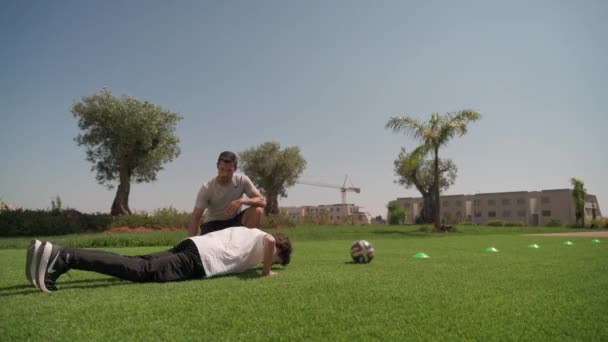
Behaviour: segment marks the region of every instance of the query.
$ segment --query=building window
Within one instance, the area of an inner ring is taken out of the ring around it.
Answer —
[[[462,214],[460,211],[456,212],[455,217],[455,218],[460,219],[462,218]]]
[[[518,198],[517,200],[517,204],[520,205],[524,205],[525,203],[525,199],[523,198]]]
[[[511,203],[511,199],[503,199],[502,201],[502,205],[510,205]]]
[[[542,212],[542,216],[546,217],[550,217],[551,215],[551,211],[549,210],[543,210]]]
[[[474,200],[473,203],[475,206],[479,206],[481,203],[481,201],[479,200]]]
[[[340,212],[340,208],[336,208],[336,212]]]
[[[518,212],[518,216],[520,217],[524,217],[526,216],[526,212],[523,210],[519,210]]]
[[[488,205],[492,205],[492,206],[496,204],[496,201],[494,200],[488,200]]]
[[[482,216],[482,212],[480,211],[476,211],[474,214],[475,217],[480,217]]]
[[[494,211],[489,211],[488,213],[488,217],[496,217],[496,212]]]
[[[547,204],[551,203],[550,198],[545,196],[541,197],[541,203],[543,204]]]
[[[457,206],[461,206],[462,204],[462,202],[460,201],[456,201],[455,204]]]
[[[449,206],[449,202],[445,201],[444,200],[443,205],[444,207],[448,207]]]
[[[511,211],[504,211],[503,213],[503,217],[511,217]]]

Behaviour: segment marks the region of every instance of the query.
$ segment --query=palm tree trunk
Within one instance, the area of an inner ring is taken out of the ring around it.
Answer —
[[[433,189],[435,196],[435,221],[434,219],[435,230],[439,230],[441,225],[440,217],[440,203],[439,180],[439,166],[438,147],[435,147],[434,154],[434,182]]]
[[[434,215],[435,211],[434,209],[435,203],[434,197],[431,193],[427,193],[423,198],[423,208],[421,212],[421,219],[423,223],[427,224],[434,223],[435,219]],[[432,187],[430,190],[432,191]]]
[[[415,186],[422,196],[423,198],[423,207],[420,213],[420,218],[422,222],[426,224],[434,222],[434,209],[433,190],[432,186],[427,190],[420,181],[417,176],[418,169],[414,168],[410,173],[410,177]],[[418,213],[413,213],[414,216]]]

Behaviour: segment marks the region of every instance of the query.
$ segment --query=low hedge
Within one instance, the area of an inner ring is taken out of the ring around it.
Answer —
[[[544,224],[547,227],[561,227],[562,225],[561,221],[559,219],[551,218],[549,221]]]
[[[499,220],[494,220],[492,221],[487,221],[486,224],[488,226],[493,226],[500,227],[504,226],[504,222]]]
[[[172,228],[186,228],[190,218],[190,213],[180,212],[172,208],[163,208],[150,213],[140,213],[113,217],[109,214],[103,213],[95,213],[91,214],[83,213],[73,209],[59,210],[26,210],[22,209],[10,210],[0,210],[0,237],[25,236],[50,236],[83,233],[94,233],[106,231],[112,227],[125,227]]]
[[[504,226],[507,227],[524,227],[527,225],[523,222],[519,221],[505,221]]]
[[[85,231],[97,232],[106,230],[110,227],[112,220],[111,215],[101,213],[87,214],[81,213],[75,210],[54,210],[50,211],[40,210],[31,210],[17,209],[15,210],[0,210],[0,236],[5,237],[13,236],[60,235],[79,233]]]
[[[526,224],[520,221],[507,221],[496,220],[492,221],[488,221],[486,224],[487,226],[504,227],[522,227],[526,226]]]

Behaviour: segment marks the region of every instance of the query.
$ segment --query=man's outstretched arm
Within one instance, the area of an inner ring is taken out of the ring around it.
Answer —
[[[278,274],[271,271],[271,267],[275,258],[274,258],[276,246],[275,245],[275,238],[270,234],[266,234],[263,239],[263,269],[262,276],[270,276]]]
[[[190,221],[188,227],[188,237],[192,237],[198,235],[198,226],[200,222],[200,220],[204,210],[199,208],[195,207],[191,215]]]

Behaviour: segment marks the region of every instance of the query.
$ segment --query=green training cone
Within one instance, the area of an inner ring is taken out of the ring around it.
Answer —
[[[595,243],[600,243],[600,240],[598,239],[594,239],[590,242]]]
[[[570,241],[567,241],[563,242],[563,245],[573,245],[574,243]]]
[[[532,248],[536,249],[541,247],[540,246],[536,244],[532,244],[528,245],[528,248]]]
[[[493,247],[489,247],[484,251],[489,252],[497,252],[499,251],[495,248]]]
[[[426,254],[422,252],[421,252],[414,254],[414,258],[429,258],[431,257]]]

